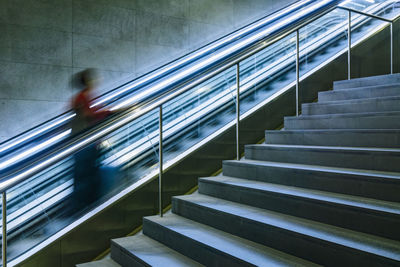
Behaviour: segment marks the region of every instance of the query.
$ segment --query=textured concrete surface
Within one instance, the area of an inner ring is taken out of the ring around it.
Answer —
[[[0,135],[0,142],[58,114],[62,110],[67,109],[71,97],[75,92],[70,83],[70,78],[72,74],[89,67],[98,68],[103,78],[102,84],[98,90],[99,95],[112,87],[132,79],[206,44],[247,24],[295,1],[291,0],[278,1],[266,0],[121,0],[114,1],[98,0],[0,0],[0,101],[0,112],[8,116],[1,118],[1,124]],[[26,114],[30,114],[29,119],[15,123],[20,117],[20,109]],[[54,100],[61,104],[53,108]]]
[[[115,239],[111,241],[111,256],[114,261],[117,262],[123,266],[171,266],[182,267],[186,266],[197,267],[204,266],[162,244],[140,233],[134,236]]]
[[[112,260],[113,259],[104,259],[104,260],[92,262],[81,264],[76,265],[76,267],[118,267],[122,266],[120,265]]]
[[[312,129],[400,129],[400,112],[380,112],[378,113],[364,113],[342,114],[313,115],[312,116],[304,115],[298,118],[292,117],[285,117],[285,130]]]
[[[355,99],[334,101],[330,101],[326,103],[316,103],[302,104],[302,114],[307,115],[337,114],[348,113],[376,112],[385,112],[398,111],[400,106],[400,96],[390,96],[388,97],[371,98],[363,99]]]
[[[203,224],[196,222],[174,214],[169,214],[161,218],[160,216],[144,217],[143,233],[156,240],[167,245],[177,251],[207,266],[278,266],[282,265],[311,266],[315,266],[314,264],[259,244],[255,242],[245,239],[239,237]],[[216,204],[220,204],[225,205],[222,201]]]
[[[388,85],[370,86],[354,88],[355,89],[346,89],[321,92],[318,93],[318,100],[320,103],[330,101],[336,101],[354,99],[362,99],[382,97],[397,96],[400,94],[400,84],[390,84]]]
[[[381,262],[385,260],[393,264],[400,259],[398,241],[391,240],[318,222],[258,208],[200,194],[173,197],[173,213],[189,219],[258,243],[274,248],[279,247],[280,251],[314,262],[319,262],[324,265],[345,265],[349,263],[357,264]],[[153,221],[157,220],[159,224],[165,225],[170,222],[158,218],[150,217]],[[144,218],[144,234],[147,224],[149,219]],[[183,229],[181,233],[187,230]]]
[[[349,194],[388,201],[399,202],[400,198],[398,191],[400,188],[399,177],[398,173],[366,170],[344,168],[309,165],[291,163],[256,161],[247,159],[239,161],[224,161],[223,166],[223,175],[232,177],[245,178],[260,181],[298,187],[307,188],[344,194]]]
[[[288,162],[302,164],[307,164],[358,169],[364,169],[399,172],[398,160],[400,159],[400,149],[370,148],[341,147],[331,146],[285,145],[276,145],[260,144],[258,145],[246,145],[245,155],[246,159],[281,162]]]
[[[242,179],[221,176],[223,177],[212,177],[199,179],[199,193],[265,209],[271,210],[324,223],[388,238],[398,240],[400,236],[400,232],[397,226],[400,222],[400,204],[396,203],[349,195],[340,194],[323,191],[300,188],[256,181],[249,182],[248,178]]]
[[[291,131],[287,130],[283,131],[266,131],[266,144],[299,145],[313,145],[318,146],[322,145],[327,146],[340,146],[363,147],[400,148],[400,130],[396,129],[385,129],[381,130],[377,129],[367,129],[333,130],[328,129],[324,130],[295,130]]]
[[[400,75],[395,73],[396,74],[383,75],[367,77],[357,78],[349,80],[347,80],[335,81],[333,85],[335,91],[336,90],[347,89],[359,87],[374,86],[376,86],[388,84],[396,84],[400,83]]]

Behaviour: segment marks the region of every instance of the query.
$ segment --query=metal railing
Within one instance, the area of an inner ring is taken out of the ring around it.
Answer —
[[[184,85],[173,90],[148,102],[139,104],[120,114],[113,118],[113,120],[97,126],[90,133],[86,133],[68,142],[62,147],[38,160],[34,163],[15,173],[8,175],[5,180],[0,185],[0,191],[2,194],[2,255],[3,266],[7,266],[7,211],[6,190],[20,183],[35,174],[36,174],[55,163],[71,155],[86,146],[102,138],[108,134],[132,121],[137,118],[155,109],[159,110],[159,187],[159,215],[163,216],[162,194],[163,162],[163,104],[195,87],[205,81],[233,67],[237,68],[236,69],[236,159],[240,160],[240,93],[240,63],[259,52],[268,46],[284,38],[293,33],[296,33],[296,116],[299,116],[300,57],[299,34],[299,30],[303,27],[313,22],[337,8],[348,11],[348,80],[351,76],[351,13],[355,13],[390,23],[390,65],[391,73],[393,73],[393,22],[396,20],[391,20],[356,10],[340,6],[333,6],[314,16],[286,30],[267,37],[262,41],[262,43],[250,51],[246,52],[230,62],[211,71],[193,81],[189,81]]]
[[[180,69],[202,57],[206,56],[217,51],[226,46],[233,41],[243,38],[255,31],[277,21],[282,18],[293,13],[298,9],[303,8],[310,4],[316,0],[303,0],[276,11],[273,16],[266,16],[227,35],[192,52],[172,61],[133,80],[123,84],[94,99],[93,106],[106,105],[113,104],[113,101],[125,96],[130,93],[134,92],[134,90],[148,85],[154,83],[168,75]],[[70,110],[14,137],[4,142],[0,143],[0,157],[4,154],[8,153],[40,138],[43,138],[48,131],[53,130],[58,127],[62,127],[66,121],[70,120],[75,114]]]
[[[346,10],[348,13],[348,65],[348,79],[351,79],[351,28],[352,30],[351,23],[351,13],[354,13],[368,17],[390,23],[390,74],[393,74],[393,24],[396,19],[391,19],[393,20],[387,19],[382,17],[367,13],[357,10],[341,6],[336,7],[343,10]]]

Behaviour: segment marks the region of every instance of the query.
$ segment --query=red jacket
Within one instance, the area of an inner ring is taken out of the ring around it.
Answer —
[[[74,120],[75,121],[73,125],[73,131],[76,132],[81,130],[87,127],[89,127],[100,121],[109,115],[111,112],[103,110],[97,110],[100,108],[95,107],[91,107],[91,98],[87,90],[82,90],[75,98],[73,101],[72,106],[75,112],[76,112],[76,116]]]

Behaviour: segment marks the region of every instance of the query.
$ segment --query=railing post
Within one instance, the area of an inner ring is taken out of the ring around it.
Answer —
[[[162,105],[160,105],[159,108],[159,211],[160,217],[163,217],[162,198],[162,184],[163,164],[163,124],[162,109]]]
[[[7,265],[7,216],[6,211],[7,209],[6,204],[7,206],[6,196],[6,192],[5,190],[2,194],[2,236],[2,261],[3,267],[6,267]]]
[[[239,137],[240,111],[240,72],[239,63],[237,63],[236,66],[236,110],[236,146],[237,160],[240,160],[240,141]]]
[[[348,14],[348,80],[352,79],[351,78],[351,12],[349,9]]]
[[[391,22],[390,27],[390,52],[391,60],[390,58],[391,62],[391,74],[393,74],[393,22]]]
[[[297,29],[296,32],[296,116],[299,116],[299,29]]]

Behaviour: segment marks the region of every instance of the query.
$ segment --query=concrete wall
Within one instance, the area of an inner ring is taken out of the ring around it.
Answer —
[[[275,1],[269,0],[57,0],[0,0],[0,115],[0,142],[34,126],[68,109],[71,97],[76,93],[69,82],[72,74],[89,67],[98,68],[103,78],[103,82],[97,93],[103,92],[123,82],[134,78],[193,50],[295,1],[291,0]]]

